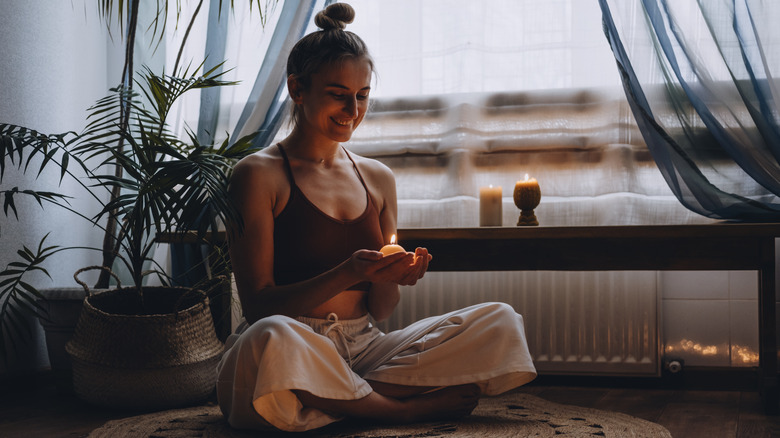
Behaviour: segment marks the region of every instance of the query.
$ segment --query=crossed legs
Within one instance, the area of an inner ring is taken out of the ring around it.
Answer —
[[[480,388],[475,384],[469,384],[440,388],[397,385],[373,381],[368,381],[374,391],[364,398],[353,400],[336,400],[317,397],[308,392],[296,390],[294,392],[304,406],[315,408],[335,415],[384,421],[390,423],[408,423],[422,421],[432,421],[458,418],[469,414],[476,408],[480,395]]]

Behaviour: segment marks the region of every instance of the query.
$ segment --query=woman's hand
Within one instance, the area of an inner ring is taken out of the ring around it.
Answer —
[[[350,260],[353,270],[365,280],[373,282],[388,282],[403,285],[414,285],[419,279],[423,277],[428,268],[428,264],[432,257],[425,248],[416,248],[415,253],[407,252],[401,252],[385,255],[377,251],[361,250],[354,252]]]
[[[418,280],[422,278],[427,271],[429,263],[432,257],[428,252],[426,248],[417,247],[415,251],[413,264],[411,266],[411,270],[408,275],[401,284],[404,285],[414,285]]]
[[[371,281],[372,285],[366,298],[366,308],[376,321],[383,321],[390,316],[400,300],[400,285],[414,285],[426,273],[431,257],[425,248],[417,248],[414,253],[408,252],[399,252],[384,256],[381,252],[373,251],[356,251],[351,260],[363,273],[367,275],[364,279]]]

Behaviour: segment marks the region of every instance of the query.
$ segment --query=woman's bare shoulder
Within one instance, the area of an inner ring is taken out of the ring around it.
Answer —
[[[234,167],[234,172],[252,172],[269,168],[270,167],[278,167],[281,157],[276,148],[267,147],[253,154],[247,156],[238,161]]]
[[[284,169],[283,159],[276,148],[266,148],[256,153],[242,158],[233,168],[229,186],[229,193],[234,201],[241,203],[251,199],[253,203],[260,205],[275,205],[275,200],[279,197],[279,193],[287,187],[283,182],[287,179]]]
[[[231,179],[232,182],[240,181],[275,180],[279,175],[282,170],[282,159],[275,148],[266,148],[258,152],[247,156],[238,161],[233,168]]]
[[[380,161],[372,158],[369,158],[354,154],[352,156],[362,173],[366,174],[371,180],[379,182],[394,182],[394,176],[392,170],[386,165]]]

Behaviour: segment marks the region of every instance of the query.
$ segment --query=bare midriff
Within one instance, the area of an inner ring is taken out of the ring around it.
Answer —
[[[347,320],[360,318],[367,313],[365,302],[366,291],[356,290],[345,290],[322,304],[315,308],[305,316],[313,318],[326,319],[329,314],[333,313],[337,315],[339,319]]]

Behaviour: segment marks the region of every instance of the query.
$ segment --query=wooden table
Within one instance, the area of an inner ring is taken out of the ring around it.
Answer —
[[[754,224],[718,222],[704,225],[576,226],[448,228],[407,228],[398,230],[399,240],[405,248],[426,247],[435,256],[430,266],[430,271],[506,271],[529,270],[574,271],[640,270],[758,270],[759,362],[758,373],[760,390],[766,413],[778,413],[778,356],[776,332],[775,238],[780,237],[780,224]],[[164,232],[156,237],[159,242],[184,243],[198,241],[193,234],[181,236]],[[213,239],[209,238],[212,242],[224,242],[226,236],[222,233]]]
[[[714,223],[703,225],[582,226],[527,227],[435,228],[408,228],[398,230],[399,240],[405,248],[426,247],[435,256],[429,267],[430,271],[499,271],[532,270],[572,271],[643,270],[758,270],[759,362],[758,370],[760,391],[766,412],[774,414],[778,411],[778,354],[776,337],[775,238],[780,236],[780,224]]]

